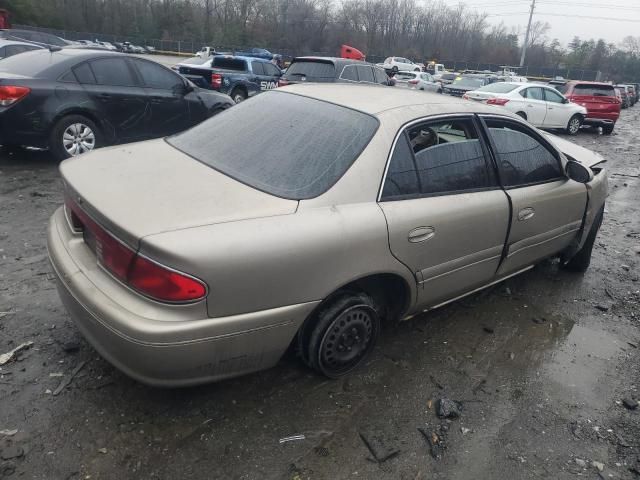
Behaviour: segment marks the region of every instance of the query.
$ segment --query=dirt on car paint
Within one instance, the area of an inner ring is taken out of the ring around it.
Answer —
[[[46,152],[0,150],[0,355],[31,341],[0,368],[0,478],[67,479],[155,478],[304,479],[399,479],[594,478],[640,479],[640,408],[631,408],[640,395],[640,139],[637,134],[640,109],[626,109],[612,137],[588,129],[569,139],[603,154],[608,160],[610,191],[603,227],[596,242],[591,269],[584,275],[567,273],[551,260],[518,277],[443,308],[395,326],[388,325],[369,364],[340,381],[330,381],[309,371],[292,354],[285,357],[275,369],[198,388],[169,390],[153,389],[132,381],[101,359],[79,334],[58,299],[46,252],[45,233],[47,219],[62,200],[58,168]],[[444,419],[437,415],[441,399],[453,401],[460,415]]]

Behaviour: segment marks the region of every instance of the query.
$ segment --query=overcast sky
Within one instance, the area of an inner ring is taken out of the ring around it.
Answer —
[[[558,38],[565,46],[576,35],[583,39],[597,38],[603,38],[609,43],[618,44],[627,35],[640,36],[640,0],[536,0],[534,19],[548,22],[551,26],[548,38]],[[523,35],[526,27],[531,0],[462,0],[468,7],[493,15],[488,19],[492,23],[498,23],[502,21],[509,27],[519,27]],[[623,19],[624,21],[609,20],[611,18]],[[548,16],[543,13],[550,13],[558,16]]]

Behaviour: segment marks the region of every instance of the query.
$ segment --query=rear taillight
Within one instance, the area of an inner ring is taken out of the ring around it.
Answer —
[[[211,75],[211,87],[214,89],[220,89],[222,85],[222,75],[220,74],[215,73]]]
[[[470,98],[468,94],[464,94],[462,97],[463,99],[467,100],[471,99]]]
[[[412,79],[414,80],[409,80],[408,83],[412,85],[416,85],[420,82],[416,79]]]
[[[27,87],[19,86],[4,86],[0,85],[0,106],[9,106],[21,99],[30,93],[31,89]]]
[[[196,301],[205,297],[207,292],[206,285],[201,281],[191,276],[166,267],[142,256],[112,235],[85,213],[74,201],[67,197],[65,201],[65,209],[75,232],[83,233],[86,243],[93,246],[99,265],[121,282],[144,295],[158,301],[170,303],[183,303]]]
[[[509,101],[508,99],[494,98],[490,99],[488,99],[486,103],[489,105],[493,105],[502,106],[506,105]]]
[[[289,85],[289,81],[281,78],[278,81],[278,87],[281,87]]]

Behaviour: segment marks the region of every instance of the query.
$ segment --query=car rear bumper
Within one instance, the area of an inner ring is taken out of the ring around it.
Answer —
[[[154,320],[127,310],[99,289],[70,251],[65,217],[62,207],[52,215],[48,228],[48,248],[50,260],[56,276],[60,298],[80,331],[104,358],[126,374],[145,384],[164,387],[185,386],[208,382],[261,370],[275,365],[289,345],[301,324],[318,303],[312,302],[226,317],[178,321]],[[97,274],[108,275],[101,271]]]
[[[618,120],[618,116],[613,117],[609,118],[599,118],[591,117],[587,116],[583,122],[584,125],[599,126],[613,125]]]

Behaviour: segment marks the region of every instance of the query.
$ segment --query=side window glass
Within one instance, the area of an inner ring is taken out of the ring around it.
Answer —
[[[497,151],[499,169],[504,185],[508,187],[514,187],[557,180],[564,177],[559,161],[554,154],[523,126],[505,121],[489,119],[486,122]]]
[[[374,83],[375,83],[374,77],[373,76],[373,72],[370,66],[366,66],[358,65],[357,68],[358,72],[359,82]]]
[[[358,80],[357,72],[356,70],[356,66],[352,65],[348,65],[346,66],[345,66],[341,75],[341,79],[349,81],[357,82]]]
[[[135,86],[136,83],[128,66],[125,60],[121,58],[107,58],[96,60],[91,62],[91,68],[94,74],[97,84],[101,85],[122,86]]]
[[[386,73],[382,69],[378,68],[373,68],[376,83],[387,85],[388,83],[388,77]]]
[[[95,84],[96,82],[95,78],[89,64],[85,62],[73,68],[73,72],[78,82],[82,84]]]
[[[135,60],[135,64],[137,67],[143,82],[146,87],[161,89],[172,90],[177,86],[182,84],[183,82],[179,76],[161,66],[148,61],[140,60]]]
[[[532,88],[527,89],[527,98],[544,101],[544,96],[542,90],[542,88],[534,87]]]
[[[382,200],[392,200],[407,196],[415,196],[419,194],[419,186],[418,177],[414,161],[414,157],[405,132],[398,139],[389,166],[386,177],[382,194]]]
[[[281,75],[281,71],[275,66],[274,65],[269,63],[264,63],[263,66],[265,70],[265,74],[271,76],[279,76]]]
[[[252,69],[254,74],[259,75],[265,75],[265,70],[264,72],[263,64],[260,62],[252,62]]]
[[[550,102],[562,104],[564,100],[562,96],[550,89],[544,89],[544,93],[547,101]]]
[[[493,175],[488,167],[478,135],[473,123],[469,118],[450,121],[426,123],[410,128],[408,134],[415,157],[422,194],[427,195],[450,193],[487,188],[495,186]]]

